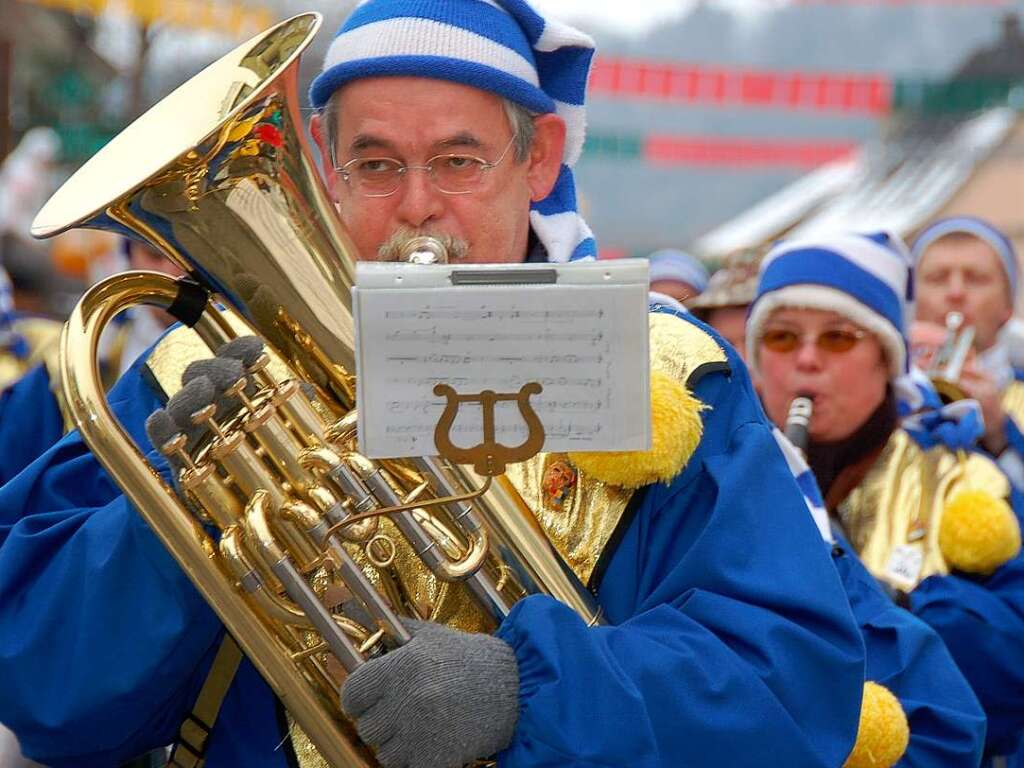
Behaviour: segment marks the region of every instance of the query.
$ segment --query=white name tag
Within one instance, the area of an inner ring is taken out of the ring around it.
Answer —
[[[886,566],[886,574],[896,586],[905,587],[908,591],[916,587],[922,570],[923,562],[923,553],[920,548],[912,545],[903,545],[893,548]]]

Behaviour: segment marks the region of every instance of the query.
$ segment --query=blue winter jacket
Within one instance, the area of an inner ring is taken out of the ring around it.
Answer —
[[[864,647],[839,579],[762,414],[742,365],[729,349],[732,372],[710,371],[695,384],[694,392],[706,405],[703,440],[685,468],[671,483],[641,490],[596,591],[610,625],[592,629],[555,600],[538,595],[521,601],[497,631],[515,650],[520,672],[520,715],[512,742],[499,757],[501,766],[763,766],[767,754],[778,765],[831,768],[842,764],[856,737],[864,668]],[[224,629],[218,619],[74,432],[70,433],[0,491],[0,718],[18,734],[26,755],[52,766],[105,767],[171,741],[197,695]],[[250,664],[243,660],[208,744],[207,768],[285,766],[280,707]],[[144,419],[160,404],[136,363],[109,395],[113,409],[156,467],[169,471],[144,435]]]

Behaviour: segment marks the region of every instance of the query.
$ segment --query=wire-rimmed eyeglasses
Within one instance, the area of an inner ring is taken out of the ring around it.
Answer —
[[[407,173],[413,170],[425,170],[437,190],[444,194],[453,195],[469,194],[477,190],[487,172],[500,164],[516,141],[514,135],[501,154],[493,163],[473,155],[453,153],[437,155],[429,159],[422,165],[406,165],[395,159],[378,157],[356,158],[335,169],[344,181],[357,193],[367,197],[388,197],[397,191]]]

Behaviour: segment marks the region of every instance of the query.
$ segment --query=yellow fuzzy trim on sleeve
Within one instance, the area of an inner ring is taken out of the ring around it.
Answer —
[[[890,768],[900,760],[908,747],[910,733],[907,719],[901,704],[894,694],[878,683],[867,681],[864,687],[858,732],[855,746],[844,764],[844,768]]]
[[[629,452],[573,452],[568,456],[578,469],[597,480],[624,488],[637,488],[659,481],[668,483],[681,472],[696,449],[702,436],[703,425],[700,414],[707,407],[689,392],[686,386],[665,374],[655,370],[651,374],[652,446],[650,450]]]
[[[1018,521],[1011,507],[1003,500],[985,491],[973,489],[957,492],[945,506],[939,528],[939,544],[942,554],[950,568],[973,574],[988,575],[1021,552],[1021,533]]]

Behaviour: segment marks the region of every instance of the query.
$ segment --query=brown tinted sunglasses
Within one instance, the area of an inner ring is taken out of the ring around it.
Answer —
[[[829,353],[844,353],[850,351],[860,340],[866,336],[866,332],[860,330],[830,329],[821,332],[814,338],[814,344],[819,350]],[[784,329],[766,329],[763,334],[761,340],[765,347],[774,352],[781,353],[793,352],[800,346],[803,335],[794,330]]]

